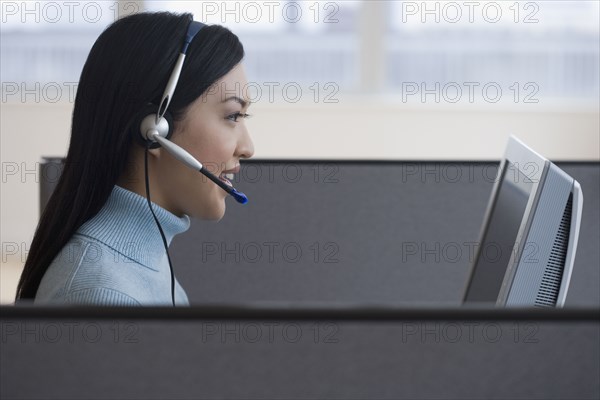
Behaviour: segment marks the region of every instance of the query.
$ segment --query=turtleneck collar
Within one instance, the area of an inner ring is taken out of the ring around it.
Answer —
[[[119,186],[115,185],[103,208],[96,215],[81,226],[77,233],[95,238],[123,255],[151,269],[158,271],[161,261],[166,254],[160,232],[149,208],[146,198]],[[168,246],[176,235],[188,230],[190,226],[190,220],[189,216],[178,217],[167,210],[152,202],[152,208],[163,230]]]

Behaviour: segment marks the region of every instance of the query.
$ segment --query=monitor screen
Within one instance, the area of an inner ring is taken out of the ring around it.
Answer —
[[[519,230],[533,186],[534,182],[525,175],[512,163],[507,160],[501,175],[501,179],[495,201],[492,207],[486,230],[482,242],[477,244],[480,246],[468,290],[464,301],[479,302],[491,302],[495,303],[498,297]]]

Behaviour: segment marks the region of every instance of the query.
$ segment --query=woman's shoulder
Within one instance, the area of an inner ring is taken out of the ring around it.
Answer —
[[[40,284],[35,299],[35,303],[83,304],[102,305],[171,305],[171,276],[168,269],[159,270],[150,268],[130,257],[97,239],[77,232],[60,251],[48,268]],[[175,278],[176,300],[177,305],[189,305],[187,295]]]
[[[152,273],[153,271],[124,256],[105,244],[93,238],[76,233],[63,247],[49,266],[41,282],[36,295],[36,302],[82,303],[139,305],[141,300],[137,297],[144,297],[143,286],[139,286],[139,279],[141,275]]]

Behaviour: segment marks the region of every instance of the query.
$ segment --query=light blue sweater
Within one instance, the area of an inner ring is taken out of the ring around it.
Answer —
[[[145,306],[156,305],[172,306],[170,270],[162,238],[148,206],[146,198],[116,185],[100,212],[81,226],[49,266],[38,289],[34,303],[39,304],[59,303],[74,304]],[[154,203],[153,209],[162,227],[169,246],[175,235],[187,231],[190,225],[190,218],[186,215],[180,218]],[[175,279],[175,295],[176,305],[188,306],[189,302],[186,293]]]

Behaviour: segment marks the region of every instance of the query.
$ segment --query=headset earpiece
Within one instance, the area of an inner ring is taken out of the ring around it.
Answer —
[[[156,130],[159,134],[161,136],[167,139],[170,139],[173,129],[173,120],[169,111],[165,112],[163,116],[156,125],[156,114],[158,110],[158,106],[154,104],[149,103],[139,113],[134,126],[138,130],[134,133],[139,143],[145,147],[148,140],[152,141],[150,147],[152,149],[160,147],[158,142],[148,139],[147,135],[150,130]]]

